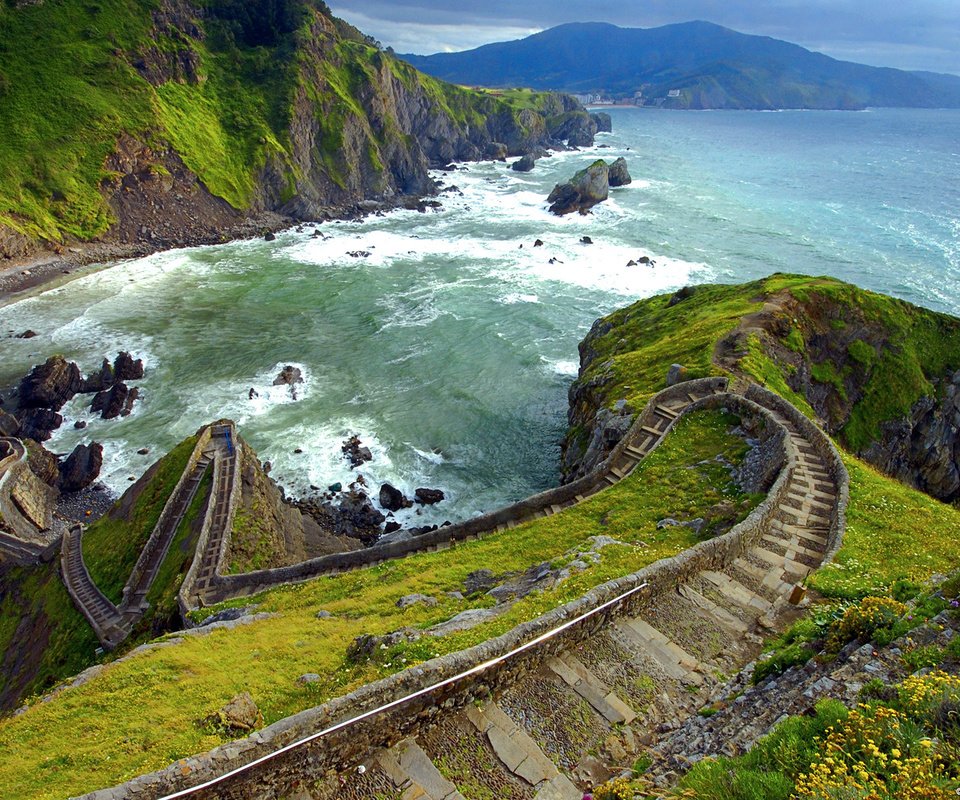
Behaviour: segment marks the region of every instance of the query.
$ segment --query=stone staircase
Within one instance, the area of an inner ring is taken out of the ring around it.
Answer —
[[[65,537],[61,553],[61,575],[74,602],[94,628],[102,645],[113,650],[125,639],[149,608],[147,597],[179,527],[196,495],[205,473],[215,461],[220,462],[212,500],[208,505],[206,524],[213,532],[206,548],[197,557],[215,562],[220,554],[227,529],[228,510],[230,506],[236,457],[227,425],[211,426],[210,438],[200,443],[165,505],[163,511],[124,588],[122,601],[119,607],[110,602],[95,585],[83,561],[82,548],[82,525],[74,526]]]
[[[449,716],[438,712],[438,722],[426,732],[373,754],[357,772],[341,774],[336,783],[321,784],[309,797],[389,797],[446,800],[484,796],[538,800],[579,800],[582,793],[628,768],[646,748],[669,736],[686,719],[698,718],[697,711],[724,691],[725,681],[759,655],[765,631],[785,624],[800,612],[788,601],[798,583],[823,559],[840,490],[827,465],[798,427],[774,411],[795,449],[791,480],[761,539],[725,567],[697,572],[673,592],[654,597],[634,615],[619,618],[582,643],[546,660],[538,672],[522,677],[498,697]],[[765,725],[773,725],[781,715],[774,704],[751,709]],[[733,729],[744,724],[743,715],[729,723],[733,740]]]

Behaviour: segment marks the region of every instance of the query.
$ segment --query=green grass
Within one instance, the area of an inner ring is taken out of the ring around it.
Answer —
[[[924,582],[937,573],[946,574],[960,567],[960,509],[937,501],[925,494],[884,476],[861,461],[845,454],[844,460],[850,475],[850,500],[847,513],[847,525],[842,547],[832,563],[823,567],[809,579],[808,584],[829,598],[858,599],[869,594],[886,594],[897,581]]]
[[[19,567],[4,573],[0,578],[0,653],[4,654],[3,668],[0,672],[0,693],[6,706],[15,705],[18,698],[42,693],[67,676],[76,674],[94,663],[99,642],[86,620],[75,607],[59,576],[55,561],[36,567]],[[28,665],[19,660],[39,646],[43,648],[36,661]]]
[[[688,528],[655,529],[661,517],[708,516],[720,507],[741,518],[758,498],[743,497],[731,484],[728,472],[712,459],[721,452],[735,462],[745,453],[743,441],[727,433],[733,418],[709,411],[687,419],[629,478],[563,513],[522,525],[510,532],[459,545],[445,552],[420,554],[389,564],[275,590],[257,599],[261,609],[278,615],[270,620],[200,637],[112,665],[89,684],[62,693],[55,702],[33,706],[25,715],[0,723],[0,793],[5,797],[58,797],[112,784],[219,744],[221,739],[196,722],[241,691],[250,691],[269,723],[426,658],[476,644],[582,594],[591,587],[689,547],[698,539]],[[485,596],[458,601],[443,593],[460,590],[468,572],[495,564],[497,572],[520,571],[538,563],[564,564],[596,534],[617,537],[623,544],[604,548],[600,562],[548,591],[522,598],[506,615],[476,629],[441,638],[428,637],[378,654],[376,661],[348,663],[345,649],[361,633],[379,635],[406,626],[427,627],[468,608],[490,605]],[[398,609],[395,602],[402,596],[418,592],[438,597],[438,606]],[[325,676],[319,683],[301,687],[296,678],[309,671]],[[331,619],[316,619],[319,608],[334,613]]]
[[[101,591],[116,605],[122,600],[122,590],[160,516],[164,506],[187,464],[198,439],[194,436],[185,440],[161,459],[141,481],[146,480],[147,484],[130,510],[126,514],[119,500],[106,515],[90,526],[83,536],[83,553],[85,562],[92,578]]]

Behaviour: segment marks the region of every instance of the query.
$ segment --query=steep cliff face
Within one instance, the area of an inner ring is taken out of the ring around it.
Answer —
[[[453,161],[515,155],[565,139],[591,138],[596,126],[573,98],[534,92],[487,93],[470,91],[424,76],[336,18],[321,0],[161,0],[151,5],[129,0],[64,0],[58,3],[0,4],[0,123],[7,132],[0,143],[0,256],[19,257],[45,245],[52,249],[87,240],[143,244],[155,248],[193,241],[214,241],[236,234],[246,220],[277,226],[279,218],[310,219],[365,200],[392,202],[399,196],[433,192],[427,169]]]
[[[830,279],[777,275],[765,280],[739,286],[700,287],[640,302],[598,321],[580,346],[581,374],[570,390],[570,429],[563,449],[563,471],[568,480],[583,474],[603,458],[622,435],[646,397],[664,386],[672,362],[684,364],[689,379],[715,373],[765,384],[805,409],[847,449],[900,481],[948,502],[960,501],[960,320]]]
[[[323,530],[313,518],[286,502],[282,492],[269,476],[250,445],[242,441],[241,480],[241,500],[236,512],[226,560],[228,573],[241,573],[249,571],[289,565],[317,556],[357,549],[361,546],[357,540],[338,536]]]

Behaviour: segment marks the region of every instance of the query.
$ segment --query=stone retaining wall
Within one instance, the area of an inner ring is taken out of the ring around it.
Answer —
[[[324,574],[332,574],[375,565],[415,553],[445,549],[457,542],[480,538],[495,531],[498,527],[515,524],[531,519],[548,507],[572,502],[578,495],[586,496],[605,486],[604,477],[614,469],[627,468],[635,462],[626,455],[626,447],[645,436],[643,427],[653,427],[657,407],[679,399],[687,400],[687,394],[712,393],[726,389],[728,379],[721,377],[700,379],[678,384],[661,391],[651,399],[626,434],[601,465],[588,475],[573,482],[538,494],[493,512],[404,541],[354,551],[323,556],[285,567],[254,571],[238,575],[223,575],[218,571],[213,602],[257,593],[281,584],[304,581]]]
[[[827,465],[829,473],[836,483],[838,490],[837,501],[831,516],[831,522],[826,553],[823,558],[823,563],[831,562],[842,544],[842,539],[845,528],[846,510],[849,500],[849,474],[836,447],[830,438],[814,423],[793,405],[778,395],[755,384],[751,384],[745,393],[745,397],[780,414],[797,427]]]
[[[291,795],[299,786],[319,779],[330,771],[342,771],[361,761],[373,751],[430,728],[444,716],[479,699],[497,695],[552,657],[597,634],[616,617],[635,614],[652,598],[672,591],[703,570],[724,568],[760,539],[789,488],[799,455],[791,438],[782,436],[782,469],[766,498],[745,519],[725,535],[704,542],[632,574],[598,586],[580,598],[472,648],[440,657],[363,687],[350,694],[286,718],[242,740],[230,742],[210,752],[181,760],[164,770],[135,779],[124,785],[86,795],[87,800],[143,799],[167,796],[239,769],[250,768],[209,787],[188,792],[195,798],[271,798]],[[765,408],[740,396],[725,394],[700,400],[684,412],[723,407],[765,419],[769,429],[781,428]],[[258,758],[269,762],[269,768],[259,768]],[[548,634],[566,625],[556,636]]]
[[[177,499],[182,488],[191,475],[195,466],[202,456],[211,439],[211,425],[203,429],[183,471],[173,490],[169,495],[159,518],[153,529],[147,542],[141,551],[140,555],[123,588],[121,607],[125,609],[130,605],[132,594],[139,582],[155,550],[159,544],[166,521],[175,513],[174,508]]]
[[[195,550],[195,555],[178,591],[178,601],[181,617],[187,624],[189,620],[188,612],[196,608],[196,604],[191,598],[195,596],[195,585],[206,553],[210,545],[210,537],[216,510],[216,494],[220,485],[222,473],[225,467],[223,459],[215,455],[213,469],[211,496]],[[241,498],[241,489],[242,471],[239,467],[240,453],[234,424],[230,421],[215,423],[228,425],[231,435],[231,440],[235,454],[235,463],[226,531],[228,536],[231,530],[236,510]],[[225,536],[218,557],[218,570],[228,550],[227,541]],[[212,439],[213,425],[207,427],[206,431]]]
[[[41,559],[51,546],[55,548],[58,538],[51,530],[53,511],[58,494],[57,490],[42,482],[30,469],[27,450],[19,440],[8,438],[4,440],[14,451],[0,462],[0,516],[9,532],[7,536],[0,538],[0,550],[11,560],[19,562],[31,562]]]

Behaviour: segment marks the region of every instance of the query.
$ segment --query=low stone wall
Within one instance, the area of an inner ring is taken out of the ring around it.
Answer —
[[[496,531],[498,527],[516,524],[531,519],[550,506],[569,503],[579,496],[587,496],[605,487],[604,477],[614,469],[622,470],[636,462],[626,456],[626,447],[647,436],[643,429],[652,427],[656,417],[656,407],[681,399],[689,403],[688,395],[709,394],[726,389],[728,379],[720,377],[694,380],[667,388],[653,397],[606,460],[590,474],[576,481],[538,494],[493,512],[404,541],[354,551],[323,556],[285,567],[255,571],[237,575],[223,575],[218,571],[213,602],[256,593],[281,584],[304,581],[324,574],[333,574],[376,565],[415,553],[442,550],[457,542],[480,538]]]
[[[0,516],[9,533],[0,540],[0,549],[9,559],[19,562],[38,561],[51,546],[55,547],[59,538],[51,531],[53,510],[58,496],[57,490],[47,485],[36,476],[29,467],[27,450],[19,440],[6,438],[4,442],[12,449],[12,453],[0,461]]]
[[[842,544],[842,539],[845,528],[846,511],[849,500],[849,474],[836,447],[832,441],[820,428],[788,401],[776,394],[755,384],[751,384],[745,393],[745,397],[778,413],[799,429],[825,463],[829,473],[836,483],[838,489],[837,502],[832,513],[827,549],[823,559],[824,564],[832,561]]]
[[[194,601],[196,583],[206,554],[210,546],[210,540],[216,513],[216,497],[223,481],[224,461],[218,454],[214,457],[212,489],[213,496],[207,510],[195,550],[195,554],[187,573],[184,578],[178,593],[178,603],[182,620],[188,622],[188,612],[198,607]],[[228,551],[228,540],[237,508],[241,498],[241,488],[242,472],[239,468],[240,454],[234,424],[230,421],[215,423],[228,426],[235,455],[229,506],[226,523],[226,532],[217,556],[218,570]],[[212,440],[213,424],[206,429]]]
[[[377,749],[432,728],[442,717],[477,700],[497,695],[524,676],[540,668],[546,660],[596,635],[616,617],[634,615],[653,597],[669,593],[701,571],[722,569],[759,541],[789,489],[798,454],[790,437],[782,436],[782,470],[764,501],[727,534],[701,543],[671,558],[663,559],[635,573],[598,586],[580,598],[472,648],[432,660],[275,723],[245,739],[229,743],[210,752],[181,760],[164,770],[132,780],[125,785],[84,795],[89,800],[111,800],[165,797],[183,791],[195,798],[252,799],[290,796],[301,785],[355,765]],[[765,419],[772,436],[779,426],[767,409],[741,396],[726,394],[699,400],[684,412],[723,407]],[[216,786],[202,787],[203,783],[216,779]]]

